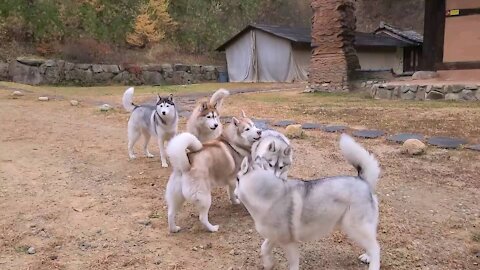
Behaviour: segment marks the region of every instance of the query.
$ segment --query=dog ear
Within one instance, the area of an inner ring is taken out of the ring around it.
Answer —
[[[204,111],[208,109],[208,105],[207,102],[202,102],[201,104],[202,108],[201,106],[202,111]]]
[[[268,149],[270,152],[276,152],[275,146],[275,142],[273,141],[269,144]]]
[[[291,148],[289,145],[288,147],[284,149],[284,155],[289,156],[291,153]]]
[[[240,122],[236,117],[232,117],[232,122],[235,126],[239,127],[238,126]]]
[[[264,169],[262,170],[266,170],[270,168],[269,163],[264,157],[257,156],[253,165],[254,167]]]
[[[161,98],[159,94],[157,92],[157,98],[156,103],[159,104],[161,100]]]
[[[173,102],[173,94],[170,94],[168,98],[169,100],[169,101]]]
[[[245,157],[242,162],[241,165],[240,171],[242,174],[246,174],[248,172],[249,164],[248,157]]]
[[[247,118],[246,114],[244,110],[241,110],[242,114],[243,119],[244,118]]]

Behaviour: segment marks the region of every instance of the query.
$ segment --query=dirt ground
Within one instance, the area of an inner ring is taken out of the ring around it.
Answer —
[[[108,101],[120,104],[121,92],[112,95],[88,97],[77,107],[71,106],[67,100],[58,99],[39,103],[35,90],[18,99],[11,99],[9,91],[0,90],[0,269],[260,269],[259,249],[262,239],[256,232],[251,218],[243,207],[230,205],[224,189],[215,190],[210,216],[211,222],[220,225],[219,233],[209,233],[202,229],[193,206],[186,204],[177,220],[183,230],[177,234],[169,234],[167,230],[164,191],[170,170],[161,168],[159,160],[141,157],[133,161],[128,160],[126,148],[126,122],[129,115],[121,110],[107,113],[100,113],[93,104]],[[380,139],[359,141],[379,158],[383,171],[377,191],[380,203],[380,222],[378,235],[382,250],[382,269],[480,269],[480,153],[467,150],[444,150],[430,147],[424,156],[408,157],[400,154],[400,147]],[[339,135],[309,130],[306,138],[293,140],[295,161],[290,175],[308,179],[339,174],[354,174],[354,170],[346,163],[338,152],[337,141]],[[317,115],[313,104],[306,112],[287,111],[287,107],[295,107],[290,98],[302,96],[297,90],[272,94],[277,100],[266,94],[244,94],[230,97],[225,105],[225,115],[237,115],[242,107],[253,117],[275,119],[290,117],[299,120],[325,120],[320,113],[327,111],[326,118],[331,117],[338,106],[324,107]],[[363,252],[341,233],[337,232],[327,239],[302,245],[301,269],[367,269],[355,258]],[[470,129],[460,134],[478,139],[479,109],[465,106],[475,116],[477,125],[467,125]],[[286,269],[286,262],[282,251],[276,250],[277,269]],[[433,110],[435,114],[456,117],[462,109],[457,107],[454,114],[444,108]],[[337,114],[337,121],[363,125],[346,114]],[[386,104],[379,118],[399,111]],[[371,108],[357,104],[373,116],[383,102]],[[150,151],[157,153],[158,147],[151,142]],[[179,130],[185,130],[185,119],[181,120]],[[28,254],[29,247],[35,247],[35,254]],[[432,110],[419,106],[418,110]]]

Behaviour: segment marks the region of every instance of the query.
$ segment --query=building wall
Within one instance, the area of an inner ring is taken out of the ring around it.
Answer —
[[[388,70],[392,70],[396,74],[403,74],[403,48],[393,49],[371,49],[361,48],[357,50],[357,54],[360,64],[362,70],[369,71]]]
[[[480,61],[480,15],[471,15],[469,16],[447,17],[445,23],[444,50],[443,62],[459,62]],[[480,0],[447,0],[446,5],[446,9],[480,8]]]
[[[479,8],[480,6],[480,0],[446,0],[446,10],[455,9],[462,9]]]

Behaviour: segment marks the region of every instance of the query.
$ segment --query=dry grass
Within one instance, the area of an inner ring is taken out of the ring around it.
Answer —
[[[480,138],[480,102],[427,101],[383,100],[377,100],[367,97],[364,93],[338,94],[321,93],[317,94],[307,94],[299,92],[284,92],[280,93],[265,93],[244,95],[235,102],[242,102],[250,107],[256,107],[251,111],[262,112],[265,103],[274,105],[273,110],[271,108],[258,117],[268,118],[279,117],[286,119],[307,122],[316,122],[326,124],[345,124],[354,128],[361,128],[380,129],[389,133],[398,132],[419,132],[428,135],[455,136],[473,139],[472,143],[480,143],[474,140]]]
[[[119,85],[107,86],[75,87],[73,86],[32,86],[8,82],[0,82],[0,90],[24,90],[40,94],[70,97],[112,96],[124,94],[123,93],[128,86]],[[272,87],[276,84],[232,83],[201,83],[203,84],[179,85],[147,86],[136,86],[134,91],[138,94],[168,94],[172,93],[175,95],[212,92],[220,88],[233,89],[255,89],[265,87]]]
[[[0,222],[0,264],[2,269],[199,269],[260,269],[259,249],[262,239],[256,232],[251,217],[243,207],[231,206],[223,188],[213,191],[213,203],[210,213],[211,221],[220,224],[220,232],[213,234],[205,232],[198,221],[196,208],[186,204],[177,218],[183,232],[173,235],[167,233],[166,207],[164,203],[165,186],[171,170],[160,167],[158,158],[129,161],[126,152],[126,122],[129,114],[119,110],[107,114],[99,113],[92,104],[86,102],[74,108],[66,100],[56,99],[46,103],[35,100],[42,91],[54,91],[47,87],[30,87],[25,97],[13,99],[0,87],[0,120],[2,124],[0,160],[0,190],[2,218]],[[425,155],[413,157],[400,154],[399,145],[386,143],[384,139],[358,141],[376,155],[382,166],[382,176],[376,191],[380,201],[380,221],[378,237],[382,247],[382,270],[411,269],[453,269],[478,270],[478,253],[480,249],[478,233],[479,215],[479,154],[472,151],[452,151],[430,147]],[[293,119],[298,121],[345,122],[352,126],[364,115],[371,117],[365,124],[375,124],[375,120],[387,119],[408,122],[411,117],[399,112],[410,110],[436,113],[440,119],[447,118],[451,110],[467,111],[478,116],[478,106],[472,103],[407,103],[371,100],[359,95],[307,95],[295,91],[287,92],[235,95],[227,99],[221,115],[239,115],[242,108],[252,117],[272,120]],[[309,179],[341,174],[355,174],[354,169],[345,162],[338,150],[338,134],[307,130],[305,139],[293,139],[294,159],[291,176]],[[336,233],[331,237],[302,245],[302,269],[356,270],[367,268],[355,259],[362,251],[342,234]],[[106,99],[119,104],[124,87],[106,88],[54,88],[61,94],[74,94],[80,98],[101,101]],[[286,260],[281,252],[274,252],[280,269],[286,269]],[[209,90],[203,87],[217,89],[219,85],[188,86],[191,92]],[[34,246],[37,251],[35,255],[25,254],[25,247]],[[464,131],[472,135],[476,130],[471,126],[465,126]],[[180,118],[179,131],[185,130],[185,118]],[[351,115],[343,112],[352,108],[357,108]],[[155,142],[151,142],[150,149],[158,151]],[[320,108],[326,111],[325,115],[313,111]],[[138,222],[145,220],[152,222],[147,226]],[[11,89],[25,86],[8,84]],[[145,87],[140,91],[153,92],[151,88]],[[238,255],[229,254],[233,248]],[[246,85],[261,88],[265,85]]]

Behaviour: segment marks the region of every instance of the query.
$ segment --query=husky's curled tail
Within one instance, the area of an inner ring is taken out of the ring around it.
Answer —
[[[356,168],[359,174],[359,178],[367,182],[372,190],[375,190],[376,185],[380,174],[380,170],[378,162],[373,155],[366,151],[363,147],[353,140],[353,138],[345,134],[342,134],[340,140],[340,147],[341,151],[345,158],[350,164]]]
[[[167,146],[166,151],[172,165],[173,169],[182,172],[188,171],[191,167],[187,154],[187,150],[194,152],[199,151],[202,147],[202,143],[191,133],[186,132],[178,135],[171,139]]]
[[[132,86],[125,91],[123,96],[122,99],[123,107],[124,107],[126,111],[131,112],[135,109],[135,107],[133,103],[134,88]]]
[[[226,97],[230,95],[230,92],[227,90],[222,88],[220,89],[219,89],[214,93],[210,99],[209,103],[213,106],[218,110],[220,109],[223,103],[223,101]]]

